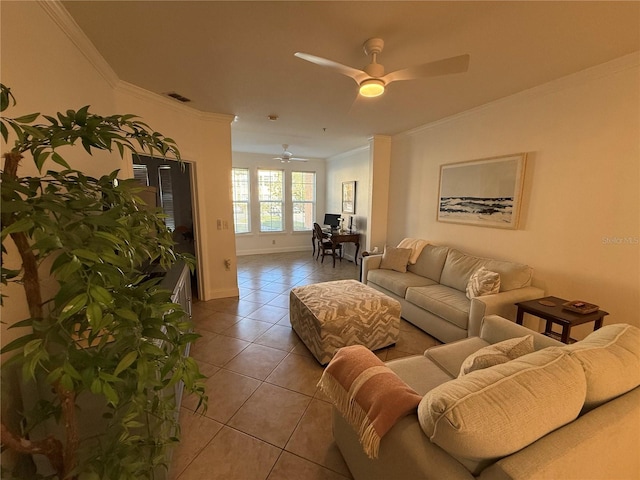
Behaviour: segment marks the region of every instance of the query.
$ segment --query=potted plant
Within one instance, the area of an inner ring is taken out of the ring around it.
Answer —
[[[19,432],[2,422],[2,446],[27,454],[46,456],[54,472],[51,479],[130,479],[152,478],[166,462],[167,448],[178,440],[175,399],[167,394],[177,382],[184,382],[186,391],[200,396],[199,407],[207,408],[202,377],[194,360],[184,355],[186,347],[197,338],[183,309],[171,300],[171,292],[159,288],[159,278],[146,277],[141,267],[149,262],[157,262],[166,270],[180,260],[192,263],[192,258],[175,252],[171,235],[159,210],[148,210],[136,194],[140,187],[132,180],[117,180],[117,171],[97,179],[70,168],[64,152],[81,145],[89,156],[95,149],[117,151],[122,158],[125,150],[181,159],[174,141],[152,130],[134,115],[98,116],[85,107],[51,116],[35,114],[14,118],[3,116],[0,124],[2,136],[7,144],[10,131],[16,139],[10,151],[4,154],[1,193],[2,283],[15,282],[22,283],[29,308],[29,318],[13,323],[10,328],[27,327],[21,336],[4,346],[4,367],[19,365],[23,382],[36,382],[42,395],[32,411],[23,413],[23,428]],[[96,418],[84,419],[79,404],[100,402],[102,427],[99,434],[82,438],[83,422],[97,422]],[[57,424],[61,433],[44,438],[32,438],[33,427],[44,422]],[[41,174],[35,176],[20,176],[19,165],[23,157],[30,157]],[[16,103],[10,89],[2,85],[0,95],[2,113]],[[17,268],[6,267],[8,242],[13,242],[20,257]],[[57,286],[50,294],[42,286],[42,277],[53,277]],[[55,169],[44,169],[55,163]]]

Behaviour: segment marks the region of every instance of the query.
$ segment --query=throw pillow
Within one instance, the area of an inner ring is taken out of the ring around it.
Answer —
[[[469,279],[466,289],[466,294],[469,299],[481,296],[499,293],[500,289],[500,275],[496,272],[489,271],[485,267],[481,267],[473,273]]]
[[[514,338],[484,347],[467,357],[462,364],[459,374],[459,378],[473,371],[482,369],[501,364],[533,352],[534,348],[533,335],[527,335],[522,337]]]
[[[383,255],[380,266],[381,269],[388,269],[397,271],[403,273],[407,271],[407,266],[412,250],[408,248],[397,248],[385,246]]]

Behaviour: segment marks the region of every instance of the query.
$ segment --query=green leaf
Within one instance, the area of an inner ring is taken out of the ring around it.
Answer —
[[[83,126],[86,124],[87,117],[87,113],[89,108],[88,104],[87,106],[81,108],[75,115],[75,121],[78,125]]]
[[[12,324],[8,327],[9,329],[14,328],[16,328],[29,327],[33,325],[33,319],[29,318]]]
[[[71,376],[66,373],[62,375],[60,379],[60,383],[62,387],[69,391],[73,391],[74,389],[74,385]]]
[[[24,232],[34,227],[34,221],[30,218],[24,218],[11,224],[7,227],[2,230],[2,236],[3,238],[10,234],[18,232]]]
[[[58,319],[60,322],[68,318],[81,310],[87,303],[89,297],[85,292],[76,296],[70,301],[66,304],[61,313]]]
[[[115,406],[119,403],[119,399],[118,395],[111,385],[108,383],[103,383],[102,385],[102,389],[103,393],[109,401],[111,403]]]
[[[131,351],[124,356],[120,361],[114,372],[114,375],[117,376],[133,364],[138,356],[138,351]]]
[[[114,313],[120,317],[134,322],[138,322],[139,318],[137,314],[129,309],[119,308],[120,309],[116,309]]]
[[[28,334],[14,340],[10,342],[1,349],[0,350],[0,354],[3,354],[7,352],[22,348],[25,345],[31,341],[35,338],[35,334]]]
[[[25,356],[29,355],[35,351],[36,350],[42,347],[42,343],[43,343],[42,339],[35,339],[30,341],[26,344],[25,345],[23,349],[23,352]]]
[[[4,122],[1,122],[0,125],[0,131],[3,139],[6,144],[8,141],[8,130]]]
[[[110,305],[113,301],[113,298],[110,292],[105,289],[105,288],[98,285],[92,285],[89,290],[90,294],[93,299],[106,305]]]
[[[75,249],[70,252],[78,257],[95,262],[100,262],[101,260],[99,255],[92,251],[84,249]]]
[[[45,139],[45,135],[41,129],[33,126],[27,125],[22,124],[21,127],[24,131],[36,139],[42,140]]]
[[[34,113],[30,114],[15,118],[14,121],[18,122],[19,123],[31,123],[35,121],[40,115],[40,113]]]
[[[97,302],[92,302],[87,306],[86,315],[87,319],[89,323],[93,329],[99,329],[103,317],[101,305]]]
[[[58,154],[59,153],[53,152],[52,157],[52,161],[64,167],[69,169],[70,168],[69,164]]]

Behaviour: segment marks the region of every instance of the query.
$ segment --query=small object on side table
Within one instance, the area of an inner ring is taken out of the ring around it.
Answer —
[[[575,301],[566,302],[562,305],[564,309],[568,310],[582,314],[587,314],[595,312],[599,310],[599,305],[592,304],[578,300],[573,300]]]
[[[530,314],[546,320],[546,324],[544,334],[553,338],[557,338],[564,343],[571,343],[570,332],[572,327],[590,322],[594,322],[594,331],[600,328],[603,323],[604,316],[608,315],[608,312],[599,309],[590,313],[582,314],[567,309],[564,305],[572,302],[556,297],[551,296],[538,299],[516,303],[517,309],[516,323],[522,325],[523,321],[524,313]],[[553,333],[552,326],[554,323],[562,326],[562,334]]]

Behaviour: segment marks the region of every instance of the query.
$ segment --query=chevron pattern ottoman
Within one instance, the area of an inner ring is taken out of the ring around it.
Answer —
[[[341,280],[314,284],[293,288],[290,293],[290,322],[294,330],[313,354],[320,364],[325,365],[330,361],[337,349],[351,345],[363,345],[373,351],[394,344],[398,339],[401,308],[398,301],[382,293],[355,280]]]

